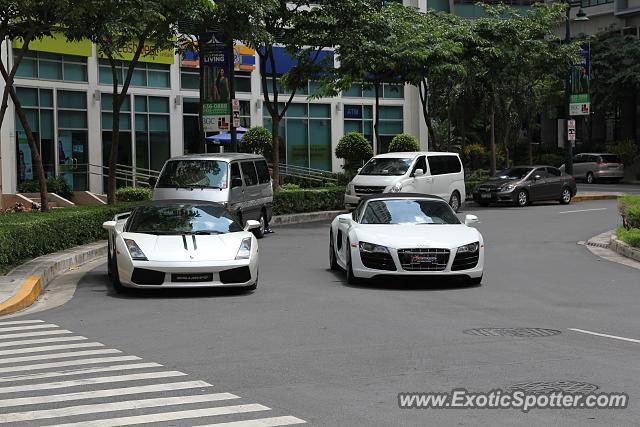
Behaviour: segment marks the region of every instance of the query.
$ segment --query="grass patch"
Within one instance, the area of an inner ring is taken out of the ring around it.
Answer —
[[[623,226],[619,226],[616,231],[616,234],[619,240],[620,240],[635,248],[640,248],[640,229],[635,228],[627,229]]]

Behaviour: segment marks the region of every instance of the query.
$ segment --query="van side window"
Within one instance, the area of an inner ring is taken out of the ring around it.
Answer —
[[[436,155],[432,156],[428,156],[428,160],[430,168],[430,175],[438,175],[454,173],[458,173],[462,170],[460,162],[458,157],[449,155]]]
[[[240,172],[240,168],[238,163],[232,163],[230,167],[231,173],[231,188],[234,188],[233,184],[234,180],[242,180],[242,177]]]
[[[251,161],[241,162],[241,166],[245,181],[245,186],[252,186],[258,184],[258,178],[256,170],[253,162]]]
[[[412,175],[418,169],[422,169],[425,174],[427,173],[427,166],[425,158],[425,156],[420,156],[416,162],[416,163],[412,171]]]
[[[255,162],[255,166],[257,171],[259,183],[263,184],[265,183],[269,183],[271,178],[270,177],[269,170],[266,161],[262,160],[260,160]]]

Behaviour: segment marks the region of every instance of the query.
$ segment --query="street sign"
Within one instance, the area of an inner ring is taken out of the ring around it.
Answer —
[[[567,132],[567,137],[569,141],[575,141],[576,139],[576,121],[572,119],[571,119],[567,121],[567,128],[568,134]]]
[[[239,111],[234,111],[233,114],[233,127],[235,128],[240,127],[240,122]]]
[[[229,131],[230,122],[230,117],[229,104],[225,102],[213,102],[203,104],[203,124],[205,132],[212,132]]]
[[[240,110],[240,104],[239,100],[235,99],[233,99],[231,100],[232,106],[232,111],[235,112],[239,112]]]

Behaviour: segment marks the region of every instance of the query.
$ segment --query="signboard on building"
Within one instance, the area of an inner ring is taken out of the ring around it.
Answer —
[[[228,131],[231,120],[229,70],[229,61],[230,53],[228,43],[221,35],[209,32],[201,35],[200,39],[202,42],[201,51],[204,68],[203,72],[204,86],[204,92],[201,96],[203,101],[203,119],[204,131],[209,132]]]
[[[363,107],[360,105],[347,105],[349,106],[345,106],[344,114],[344,118],[347,119],[362,119],[363,117]]]
[[[572,69],[570,77],[569,112],[569,116],[590,115],[590,96],[589,92],[590,66],[590,44],[582,44],[579,53],[580,61]]]
[[[233,48],[234,60],[234,69],[237,71],[253,71],[255,68],[255,50],[242,44],[235,44]],[[199,68],[199,56],[196,48],[198,42],[194,42],[192,46],[183,46],[180,62],[183,67]]]
[[[90,57],[93,55],[92,43],[88,40],[77,41],[69,42],[63,34],[59,33],[53,33],[52,36],[44,37],[40,39],[32,40],[29,45],[29,50],[42,52]],[[11,45],[15,48],[21,48],[24,42],[20,39],[15,39]]]

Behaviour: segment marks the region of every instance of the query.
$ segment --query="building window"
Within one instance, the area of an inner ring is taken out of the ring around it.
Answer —
[[[280,156],[281,162],[291,165],[323,170],[331,170],[332,165],[331,146],[331,106],[327,104],[306,104],[297,103],[290,106],[284,118],[280,123],[279,135],[280,139]],[[271,119],[265,107],[264,126],[271,129]]]
[[[342,97],[365,98],[375,98],[375,88],[370,85],[356,84],[342,92]],[[404,99],[404,85],[400,84],[388,84],[386,83],[381,85],[380,92],[380,97],[386,99]]]
[[[58,153],[59,171],[71,189],[75,191],[88,190],[88,130],[87,107],[87,92],[57,90],[58,143]]]
[[[170,88],[170,66],[165,64],[159,64],[139,62],[134,69],[131,81],[131,86],[145,87],[166,88]],[[109,61],[105,59],[99,59],[99,83],[113,85],[113,75]],[[129,61],[116,61],[116,72],[119,84],[123,83],[127,73],[129,65]]]
[[[188,67],[181,67],[181,89],[186,90],[199,90],[199,83],[200,77],[198,68]],[[251,93],[251,73],[245,72],[235,71],[235,91],[241,93]]]
[[[135,96],[135,134],[136,168],[149,169],[159,171],[170,156],[170,119],[169,98],[164,97],[144,96]]]
[[[403,132],[403,106],[380,106],[379,129],[381,146],[377,150],[378,153],[384,153],[388,151],[388,147],[394,136]]]
[[[87,82],[87,58],[80,56],[55,54],[42,52],[28,51],[23,58],[16,73],[17,77],[28,78],[35,78],[45,80],[50,80],[80,82]],[[14,60],[19,53],[19,49],[14,49]]]
[[[132,156],[131,110],[130,96],[127,96],[122,103],[120,113],[119,128],[120,126],[118,149],[116,163],[127,168],[133,167]],[[103,152],[102,163],[105,168],[102,170],[106,173],[110,158],[110,153],[113,135],[112,131],[113,117],[113,99],[112,95],[103,93],[101,96],[101,110],[102,146]],[[133,185],[132,181],[122,178],[117,181],[118,186],[124,186]],[[106,192],[106,176],[103,181],[104,187]]]
[[[199,129],[199,115],[198,110],[199,102],[199,98],[185,98],[183,100],[183,149],[185,154],[196,153],[198,149]]]
[[[44,170],[47,177],[55,176],[55,149],[53,95],[53,90],[49,89],[21,88],[16,88],[17,95],[22,105],[30,127],[33,133],[41,155]],[[32,160],[32,153],[28,143],[27,136],[19,119],[16,114],[16,143],[18,188],[21,183],[38,179]]]
[[[357,132],[363,134],[367,140],[371,143],[373,142],[373,106],[369,105],[344,105],[344,133]]]

